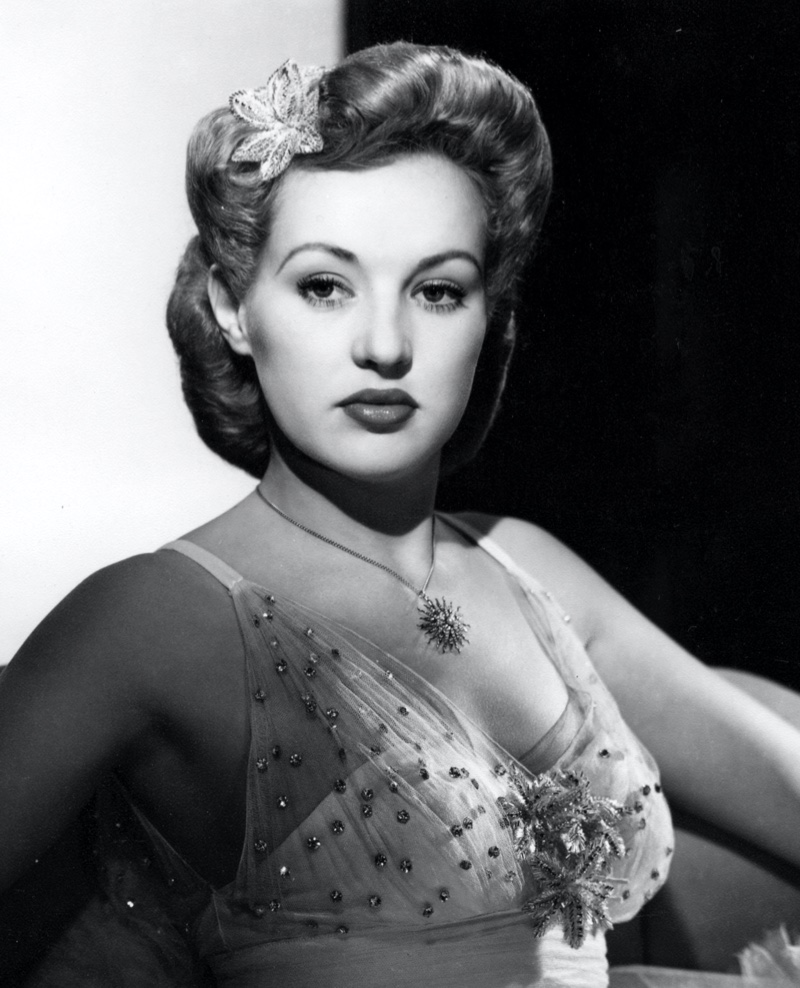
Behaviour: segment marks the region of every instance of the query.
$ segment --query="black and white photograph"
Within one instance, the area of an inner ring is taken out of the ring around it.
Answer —
[[[1,248],[5,306],[0,435],[0,983],[16,988],[140,988],[789,988],[800,985],[800,334],[800,10],[794,2],[643,0],[8,0],[0,12]]]

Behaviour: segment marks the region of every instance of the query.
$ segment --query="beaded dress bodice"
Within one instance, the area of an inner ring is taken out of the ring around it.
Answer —
[[[324,966],[329,986],[351,984],[352,964],[372,975],[363,983],[393,985],[428,983],[418,972],[439,970],[436,985],[471,983],[453,957],[471,957],[476,943],[482,939],[481,963],[510,963],[521,980],[492,980],[492,984],[562,984],[548,969],[548,949],[560,955],[553,968],[590,956],[585,985],[605,984],[603,938],[589,936],[581,951],[564,947],[562,930],[556,920],[543,939],[535,937],[523,905],[537,894],[536,882],[515,851],[513,834],[498,802],[509,794],[509,775],[533,778],[531,766],[542,769],[539,746],[521,764],[481,731],[438,690],[404,664],[330,618],[250,582],[192,542],[176,542],[164,548],[188,555],[218,578],[229,592],[244,642],[251,729],[245,841],[236,878],[223,888],[210,888],[134,807],[165,877],[165,890],[156,897],[185,929],[197,952],[211,964],[220,985],[311,984]],[[541,743],[554,752],[550,768],[585,776],[594,794],[612,799],[626,808],[619,825],[626,849],[607,877],[613,889],[606,906],[614,923],[632,917],[665,880],[672,848],[671,822],[653,759],[628,729],[568,621],[553,599],[489,540],[455,522],[519,580],[525,595],[529,622],[543,650],[565,681],[570,700],[559,724]],[[138,909],[136,877],[129,875],[108,893],[130,914]],[[566,972],[563,984],[585,984],[580,975]]]

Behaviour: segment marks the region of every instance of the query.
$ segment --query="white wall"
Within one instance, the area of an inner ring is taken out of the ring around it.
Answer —
[[[221,511],[248,492],[254,481],[210,454],[197,437],[180,395],[176,362],[164,326],[164,310],[178,256],[193,230],[183,192],[184,146],[195,121],[237,88],[261,85],[284,58],[320,65],[337,61],[341,48],[340,0],[3,0],[0,11],[0,292],[0,663],[6,662],[43,615],[86,574],[114,560],[154,548]]]

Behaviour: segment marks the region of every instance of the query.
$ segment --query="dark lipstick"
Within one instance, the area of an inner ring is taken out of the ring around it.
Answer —
[[[346,415],[373,431],[390,431],[407,421],[416,412],[417,404],[408,393],[400,389],[364,389],[349,396],[339,403]]]

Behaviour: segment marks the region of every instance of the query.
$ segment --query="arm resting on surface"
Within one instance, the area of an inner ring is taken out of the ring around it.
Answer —
[[[608,937],[610,964],[645,963],[708,971],[730,971],[734,956],[750,943],[762,938],[765,931],[778,929],[782,923],[795,930],[800,920],[800,870],[697,818],[677,812],[675,850],[669,880],[664,888],[632,922],[617,926]],[[800,726],[800,695],[776,683],[755,675],[729,670],[718,670],[719,674],[754,697],[795,726]]]
[[[655,757],[661,771],[667,795],[676,808],[708,822],[800,868],[800,731],[725,677],[694,659],[625,603],[616,610],[608,600],[609,614],[617,618],[607,632],[600,631],[590,653],[620,707],[624,717]]]

